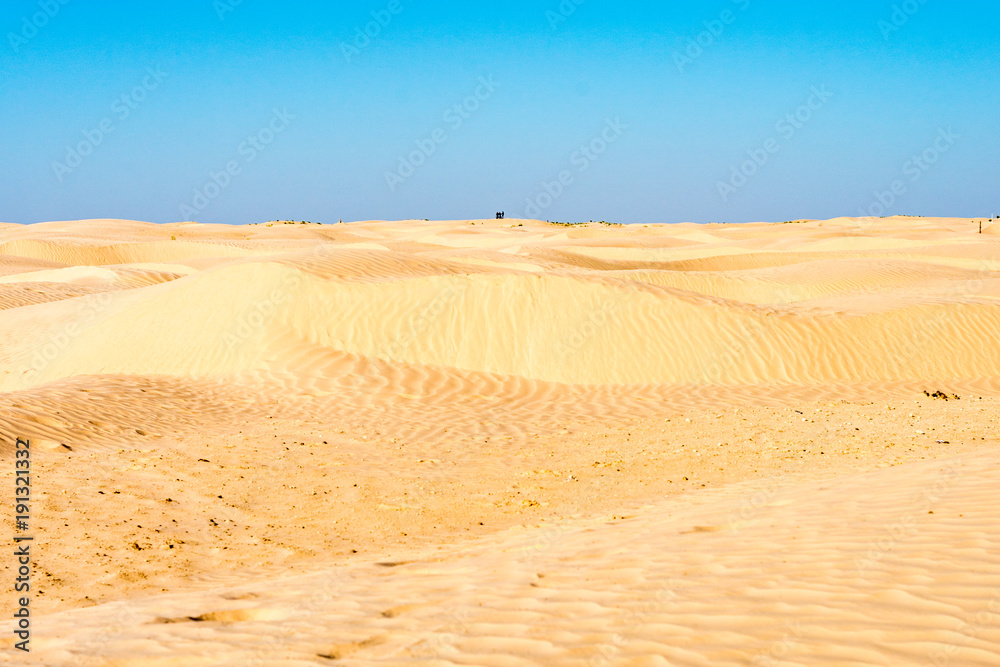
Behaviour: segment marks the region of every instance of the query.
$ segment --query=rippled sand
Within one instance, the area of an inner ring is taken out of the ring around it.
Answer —
[[[560,664],[868,664],[995,665],[1000,660],[1000,514],[993,501],[1000,472],[996,412],[1000,390],[1000,229],[957,219],[843,219],[786,224],[563,227],[534,221],[388,222],[238,227],[101,220],[0,227],[0,448],[11,463],[13,437],[32,438],[35,545],[32,654],[0,638],[0,662],[53,665]],[[0,565],[13,578],[12,557]]]

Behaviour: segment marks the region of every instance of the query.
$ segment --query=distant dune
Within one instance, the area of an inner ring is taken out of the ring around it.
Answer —
[[[1000,376],[1000,347],[982,345],[984,332],[1000,330],[999,247],[965,220],[882,219],[773,225],[652,226],[625,230],[591,225],[578,230],[528,221],[441,223],[380,223],[328,226],[225,227],[105,221],[42,224],[3,232],[3,289],[15,299],[50,290],[51,303],[9,314],[1,325],[4,338],[23,342],[7,352],[0,388],[15,391],[78,375],[107,374],[219,377],[265,368],[309,374],[306,368],[289,368],[292,350],[303,346],[387,361],[576,384],[721,384],[869,382],[923,379],[962,380]],[[38,340],[63,341],[62,330],[77,325],[57,356],[37,368]],[[78,303],[58,296],[110,295],[94,312],[77,313]],[[246,317],[256,323],[236,332]]]

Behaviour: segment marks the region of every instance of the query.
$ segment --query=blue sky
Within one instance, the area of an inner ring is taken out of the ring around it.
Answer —
[[[179,0],[169,3],[81,0],[8,0],[0,11],[0,221],[23,223],[98,217],[242,224],[269,220],[450,219],[492,217],[495,211],[561,221],[604,220],[629,223],[779,220],[873,214],[983,216],[1000,214],[1000,85],[1000,8],[995,2],[722,0],[681,3],[634,3],[597,0],[483,3],[382,0],[337,3],[294,0]]]

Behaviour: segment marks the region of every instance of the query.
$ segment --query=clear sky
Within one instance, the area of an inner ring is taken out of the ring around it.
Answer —
[[[590,0],[484,3],[413,0],[318,1],[184,0],[160,3],[102,0],[6,0],[0,10],[0,221],[17,222],[107,217],[166,222],[182,220],[240,224],[270,220],[451,219],[493,217],[494,213],[564,221],[603,220],[630,223],[780,220],[874,213],[975,217],[1000,214],[1000,6],[994,1],[876,0],[633,2]]]

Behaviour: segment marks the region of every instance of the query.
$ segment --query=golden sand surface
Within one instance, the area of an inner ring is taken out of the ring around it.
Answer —
[[[726,225],[560,225],[528,220],[415,221],[230,226],[95,220],[0,226],[0,475],[13,491],[16,437],[31,441],[32,652],[17,651],[12,633],[0,634],[0,664],[40,665],[1000,665],[1000,454],[1000,228],[962,219],[898,217]],[[16,559],[0,558],[2,577],[15,581]],[[0,604],[9,619],[17,598],[11,590]]]

